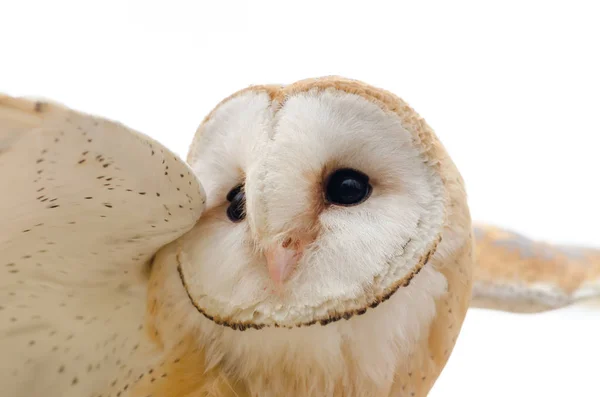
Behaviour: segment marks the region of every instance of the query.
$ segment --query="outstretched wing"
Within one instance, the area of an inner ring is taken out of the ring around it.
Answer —
[[[596,249],[571,246],[560,246],[532,240],[516,233],[488,225],[479,224],[474,227],[475,240],[475,266],[473,292],[471,307],[483,308],[514,312],[539,312],[561,308],[579,302],[598,302],[600,298],[600,250]]]
[[[5,396],[88,396],[111,387],[111,383],[125,383],[125,376],[135,376],[127,361],[140,344],[145,304],[146,287],[149,261],[158,249],[191,229],[202,213],[205,194],[188,165],[159,143],[118,123],[78,112],[57,104],[0,96],[0,388]]]

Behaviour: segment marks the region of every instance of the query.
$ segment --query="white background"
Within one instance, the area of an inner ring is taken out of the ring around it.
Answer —
[[[303,78],[334,74],[359,79],[395,92],[409,102],[434,128],[466,179],[473,217],[554,242],[600,245],[600,196],[598,185],[600,166],[600,9],[591,1],[412,2],[254,1],[23,1],[0,0],[0,90],[8,94],[43,96],[80,109],[120,121],[157,139],[183,156],[199,122],[219,100],[233,92],[250,84],[291,82]],[[600,310],[587,312],[574,308],[536,316],[521,316],[477,310],[470,311],[454,353],[431,396],[600,396]]]

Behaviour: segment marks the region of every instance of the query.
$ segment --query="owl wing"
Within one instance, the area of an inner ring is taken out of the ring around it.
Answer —
[[[555,245],[533,240],[513,232],[485,224],[478,224],[474,226],[475,242],[475,266],[473,292],[471,307],[526,313],[539,312],[556,309],[581,302],[585,304],[600,302],[600,250],[591,248]]]
[[[0,96],[0,388],[6,396],[86,396],[126,384],[125,376],[136,376],[130,366],[130,358],[139,346],[144,315],[148,271],[152,257],[158,249],[191,229],[201,214],[204,206],[204,192],[188,165],[159,143],[118,123],[78,112],[58,104]]]

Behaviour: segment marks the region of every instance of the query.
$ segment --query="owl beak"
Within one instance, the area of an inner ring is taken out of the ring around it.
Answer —
[[[274,245],[268,248],[265,253],[268,271],[270,277],[277,287],[281,287],[285,281],[290,275],[303,254],[304,246],[299,242],[293,242],[290,238],[285,241]]]

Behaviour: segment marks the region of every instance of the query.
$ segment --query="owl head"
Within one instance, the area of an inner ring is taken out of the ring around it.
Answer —
[[[180,240],[177,258],[179,275],[192,304],[207,318],[235,329],[321,325],[362,314],[389,298],[399,289],[407,286],[435,253],[442,238],[452,200],[465,198],[452,198],[445,177],[454,166],[430,128],[409,106],[393,94],[357,81],[334,77],[302,80],[287,86],[253,86],[238,92],[221,102],[205,119],[198,130],[188,156],[188,162],[203,183],[207,198],[205,212],[193,230]]]

